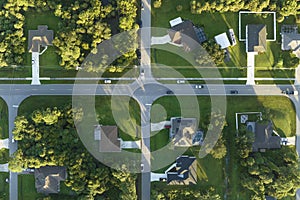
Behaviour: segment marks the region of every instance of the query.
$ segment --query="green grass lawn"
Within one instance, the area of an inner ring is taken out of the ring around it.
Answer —
[[[5,182],[6,178],[9,178],[9,173],[4,172],[0,172],[0,198],[2,200],[8,200],[9,198],[9,185],[10,184],[6,183],[6,180]]]
[[[9,137],[8,128],[8,108],[5,102],[1,97],[0,99],[0,139],[5,139]]]
[[[244,39],[246,38],[246,25],[249,24],[265,24],[267,29],[267,39],[274,39],[274,19],[273,21],[274,15],[272,14],[262,14],[264,15],[253,13],[249,14],[243,13],[241,15],[241,38]]]
[[[241,199],[249,199],[247,192],[240,184],[239,177],[239,167],[236,154],[236,148],[233,142],[236,136],[235,127],[235,112],[242,112],[259,111],[264,112],[269,109],[269,115],[274,124],[274,129],[282,136],[295,136],[295,111],[292,103],[287,97],[271,96],[260,96],[256,97],[242,96],[235,96],[233,97],[227,97],[227,109],[226,120],[228,125],[224,128],[223,133],[226,142],[227,150],[229,153],[228,170],[227,175],[229,179],[227,191],[228,199],[238,200]],[[195,110],[198,105],[200,107],[200,127],[202,126],[202,122],[206,120],[206,116],[210,113],[210,98],[206,96],[197,97],[198,103],[191,102],[194,97],[180,97],[186,101],[189,106],[181,106],[180,110],[179,101],[174,97],[169,96],[158,99],[153,106],[158,105],[162,112],[151,112],[151,117],[155,118],[155,122],[166,120],[173,116],[196,117],[199,119],[199,116]],[[214,159],[207,155],[205,158],[198,160],[200,164],[199,175],[201,181],[197,183],[198,188],[205,187],[213,185],[222,195],[225,190],[224,174],[225,166],[224,161],[219,161]],[[166,130],[160,132],[151,138],[151,148],[162,148],[162,145],[166,144],[168,140]],[[152,187],[165,187],[170,190],[173,186],[166,186],[165,183],[154,183]],[[192,149],[186,153],[197,155],[197,148]],[[168,167],[166,167],[157,172],[162,172]],[[184,114],[181,110],[185,111]]]
[[[127,104],[123,102],[128,101],[130,117],[131,117],[133,123],[129,123],[127,116],[122,116],[121,120],[122,122],[118,124],[120,137],[125,140],[129,140],[136,139],[136,133],[140,134],[140,111],[138,103],[132,99],[129,99],[129,97],[117,97],[118,99],[117,103],[114,108],[118,111],[123,111],[127,108]],[[72,102],[72,96],[34,96],[28,98],[23,101],[19,108],[19,115],[27,113],[31,113],[35,110],[41,108],[39,109],[44,109],[48,107],[60,107],[64,105],[71,104]],[[103,125],[117,125],[113,117],[111,101],[111,97],[107,96],[95,96],[95,104],[96,112],[98,116],[99,123]],[[137,123],[138,127],[131,125]],[[124,112],[119,112],[122,114]],[[140,137],[140,135],[137,136]]]

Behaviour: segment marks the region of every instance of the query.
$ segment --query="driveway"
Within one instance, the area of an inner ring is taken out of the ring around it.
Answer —
[[[8,172],[9,171],[8,168],[8,163],[4,164],[0,164],[0,172]]]
[[[171,39],[169,35],[167,33],[167,35],[160,37],[151,37],[151,45],[160,44],[165,44],[171,42]]]
[[[170,125],[171,124],[170,121],[161,121],[163,122],[155,123],[151,123],[151,131],[159,131],[163,129],[165,129],[165,125]]]
[[[255,67],[255,55],[258,53],[254,52],[248,52],[247,55],[247,80],[246,85],[255,85],[255,80],[254,82],[255,75],[254,77]]]
[[[152,173],[151,171],[151,182],[156,181],[160,181],[160,178],[165,178],[166,180],[167,176],[165,173]]]
[[[0,149],[3,148],[9,149],[9,139],[8,138],[6,139],[0,140]]]

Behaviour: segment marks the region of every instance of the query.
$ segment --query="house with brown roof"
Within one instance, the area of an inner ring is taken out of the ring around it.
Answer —
[[[266,25],[262,24],[248,24],[246,27],[246,52],[252,52],[261,53],[266,51],[267,47],[267,42],[266,44],[267,38],[267,32]]]
[[[300,58],[300,35],[298,31],[298,26],[296,25],[282,25],[281,30],[282,43],[281,48],[283,50],[292,50],[293,53],[299,58]]]
[[[102,152],[119,152],[121,151],[121,147],[120,146],[121,140],[118,136],[118,130],[117,126],[106,126],[96,125],[94,130],[94,134],[95,140],[99,140],[99,151]]]
[[[46,167],[41,167],[37,169],[36,168],[34,172],[35,180],[35,186],[37,190],[38,193],[50,194],[51,193],[58,193],[60,190],[60,181],[62,181],[66,180],[67,176],[66,168],[65,167],[57,166],[44,166]]]
[[[252,145],[252,151],[255,152],[259,151],[263,152],[268,149],[277,149],[281,148],[281,137],[278,135],[274,134],[273,129],[273,125],[271,121],[266,124],[259,123],[255,122],[248,122],[246,123],[247,127],[247,130],[253,132],[255,137],[254,141]]]
[[[46,47],[47,46],[52,45],[53,37],[53,30],[48,30],[48,26],[46,25],[39,25],[37,30],[29,30],[28,39],[28,48],[29,52],[36,52],[40,53],[40,46]]]

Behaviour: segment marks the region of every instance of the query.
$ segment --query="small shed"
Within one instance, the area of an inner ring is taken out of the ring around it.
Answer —
[[[174,19],[169,21],[171,27],[173,27],[183,22],[181,17],[178,17]]]
[[[214,37],[215,40],[217,44],[219,44],[221,47],[221,49],[224,49],[230,46],[231,46],[231,45],[228,38],[226,33],[225,32],[223,33],[218,35]]]

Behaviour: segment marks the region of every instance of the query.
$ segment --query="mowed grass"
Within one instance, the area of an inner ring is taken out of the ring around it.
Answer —
[[[18,199],[23,200],[32,199],[36,199],[39,197],[43,197],[44,195],[37,193],[35,186],[35,180],[34,175],[31,175],[28,174],[24,175],[18,175]]]
[[[244,39],[246,38],[246,25],[251,24],[264,24],[266,25],[267,33],[267,39],[275,39],[274,36],[274,14],[263,14],[249,13],[251,14],[245,13],[241,13],[241,38]],[[276,30],[275,31],[276,33]]]
[[[240,112],[249,112],[256,111],[265,113],[268,112],[270,117],[274,124],[274,129],[282,136],[295,136],[295,110],[293,104],[288,98],[281,96],[229,96],[226,103],[227,107],[226,119],[227,125],[223,131],[223,136],[226,141],[227,151],[229,154],[228,166],[226,168],[224,160],[219,161],[207,156],[205,158],[198,160],[199,164],[199,177],[200,182],[197,185],[198,189],[200,187],[214,186],[216,190],[221,192],[225,190],[224,170],[227,168],[226,176],[229,178],[227,192],[228,199],[238,200],[241,199],[249,199],[248,193],[240,184],[239,164],[237,159],[236,152],[237,150],[233,142],[236,138],[235,123],[235,113]],[[205,96],[197,97],[198,102],[191,101],[193,97],[180,97],[182,100],[176,100],[176,97],[167,96],[159,99],[154,103],[154,107],[157,104],[161,106],[162,114],[155,112],[151,113],[151,117],[155,117],[155,122],[166,120],[173,116],[195,117],[200,118],[199,126],[202,127],[202,122],[206,120],[206,116],[210,113],[210,97]],[[160,133],[155,137],[151,137],[151,147],[156,148],[158,145],[161,149],[162,141],[166,144],[168,138]],[[167,186],[162,183],[154,183],[152,187],[165,187],[170,190],[173,186]],[[189,154],[197,155],[197,148],[190,148]],[[178,102],[186,101],[189,106],[180,106]],[[202,109],[200,109],[201,116],[195,111],[198,106]]]
[[[5,172],[0,172],[0,184],[1,182],[0,187],[0,199],[4,200],[8,200],[9,198],[9,183],[6,183],[6,178],[9,178],[9,173]]]
[[[138,103],[132,99],[128,97],[114,97],[115,107],[112,107],[111,103],[112,101],[111,97],[105,96],[95,96],[95,107],[98,118],[99,123],[103,125],[117,125],[119,128],[119,134],[121,138],[125,140],[129,140],[136,139],[137,132],[140,138],[140,109]],[[21,115],[33,113],[32,112],[37,109],[43,109],[55,107],[62,107],[63,105],[72,104],[72,96],[34,96],[28,98],[23,101],[19,108],[18,114]],[[118,115],[119,116],[114,116],[112,112],[113,108]],[[117,117],[121,122],[117,124],[114,117]],[[123,114],[129,109],[129,116]],[[133,125],[135,123],[137,127]]]
[[[5,139],[9,137],[8,128],[8,108],[5,102],[1,97],[0,99],[0,139]]]

